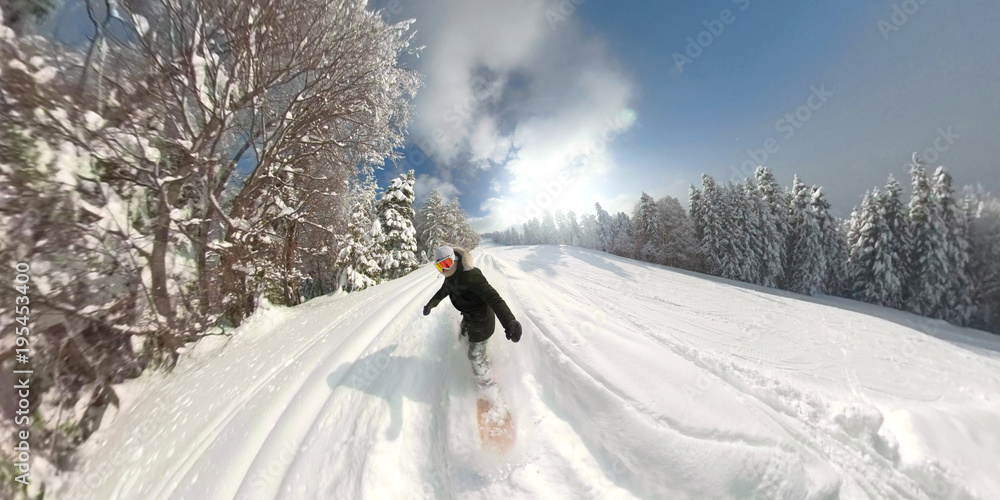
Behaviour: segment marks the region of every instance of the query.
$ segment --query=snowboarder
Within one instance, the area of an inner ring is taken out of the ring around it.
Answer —
[[[486,342],[494,332],[495,328],[494,316],[499,319],[505,330],[506,338],[516,343],[520,340],[522,328],[504,301],[478,268],[474,268],[471,254],[465,249],[447,246],[440,246],[434,249],[434,265],[445,277],[443,285],[422,310],[425,316],[446,297],[450,298],[452,305],[462,313],[460,337],[468,337],[469,343],[468,356],[471,362],[475,378],[480,387],[487,388],[495,385],[486,356]]]

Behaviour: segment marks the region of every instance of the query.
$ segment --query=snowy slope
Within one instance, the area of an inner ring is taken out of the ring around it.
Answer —
[[[85,446],[81,468],[57,490],[57,498],[733,498],[1000,498],[1000,340],[982,333],[848,301],[809,298],[717,280],[571,247],[480,248],[477,262],[526,328],[520,344],[507,342],[500,326],[489,347],[494,369],[515,417],[518,444],[502,457],[480,449],[475,428],[475,395],[464,347],[457,339],[459,316],[446,302],[426,318],[419,311],[442,282],[430,266],[405,277],[358,293],[317,299],[295,308],[266,311],[249,321],[225,347],[202,345],[169,376],[145,377],[122,386],[126,403]]]

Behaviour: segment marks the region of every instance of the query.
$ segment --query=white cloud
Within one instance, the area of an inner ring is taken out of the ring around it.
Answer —
[[[502,198],[489,198],[482,203],[481,208],[488,214],[482,217],[469,218],[469,222],[475,230],[481,233],[494,231],[504,229],[520,222],[518,216],[520,209],[514,201]]]
[[[513,0],[501,3],[482,0],[433,0],[414,6],[415,28],[424,36],[418,41],[426,46],[420,70],[425,76],[425,88],[417,95],[416,116],[412,129],[416,143],[439,164],[438,179],[455,179],[458,169],[503,165],[504,171],[491,169],[503,181],[481,207],[488,214],[479,222],[492,224],[507,218],[502,212],[521,209],[532,205],[552,209],[581,209],[601,198],[604,176],[619,169],[608,150],[615,138],[633,125],[636,115],[629,109],[635,90],[631,80],[619,71],[615,58],[600,39],[585,34],[573,16],[551,26],[545,12],[558,10],[558,1]],[[572,178],[572,182],[559,182],[559,177]]]
[[[437,189],[444,200],[449,200],[458,196],[460,192],[454,184],[442,180],[436,177],[423,174],[418,174],[415,179],[414,192],[416,204],[425,201],[433,189]]]

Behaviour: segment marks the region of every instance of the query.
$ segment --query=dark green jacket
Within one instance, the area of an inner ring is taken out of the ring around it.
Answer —
[[[459,253],[456,272],[451,276],[445,278],[442,286],[426,306],[434,308],[446,297],[450,298],[452,305],[463,314],[463,329],[468,333],[470,341],[475,342],[485,341],[492,335],[495,326],[493,319],[494,313],[505,330],[516,319],[507,305],[478,268],[466,269],[461,261],[462,257]]]

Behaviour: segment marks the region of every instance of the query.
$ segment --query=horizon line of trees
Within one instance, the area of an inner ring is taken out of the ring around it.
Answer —
[[[687,212],[674,197],[655,200],[644,192],[630,214],[620,212],[612,216],[597,203],[594,214],[585,214],[578,220],[575,212],[545,212],[541,220],[534,218],[522,226],[483,235],[503,245],[556,244],[578,246],[653,263],[686,269],[734,280],[811,295],[827,294],[890,307],[1000,334],[1000,199],[967,187],[959,199],[947,169],[939,166],[932,174],[916,154],[911,165],[912,194],[904,203],[900,185],[891,175],[883,191],[873,188],[846,221],[835,218],[820,186],[807,186],[797,175],[788,189],[781,188],[768,168],[759,166],[751,180],[719,186],[711,176],[703,175],[701,189],[691,185]]]

